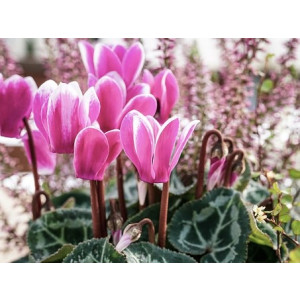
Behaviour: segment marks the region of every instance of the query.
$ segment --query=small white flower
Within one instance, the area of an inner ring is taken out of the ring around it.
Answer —
[[[260,223],[265,223],[265,219],[268,217],[265,215],[258,215],[256,218],[256,220]]]
[[[265,207],[263,206],[259,207],[256,205],[254,205],[253,208],[253,210],[255,217],[259,216],[263,216],[265,214],[264,211]]]

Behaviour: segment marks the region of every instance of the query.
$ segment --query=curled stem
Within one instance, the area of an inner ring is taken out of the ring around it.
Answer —
[[[116,170],[117,172],[117,183],[119,202],[120,210],[122,217],[124,221],[125,222],[127,218],[127,213],[124,194],[123,177],[123,173],[122,160],[121,153],[117,158]]]
[[[43,206],[45,207],[47,211],[50,211],[51,207],[51,201],[49,195],[44,191],[43,191],[39,190],[41,191],[36,191],[34,195],[33,196],[32,202],[32,206],[34,218],[35,219],[39,218],[41,215],[41,210],[39,210],[39,204],[40,196],[43,195],[45,196],[46,200]]]
[[[163,248],[165,247],[166,240],[167,224],[168,209],[169,195],[169,181],[165,183],[163,183],[163,187],[161,199],[160,213],[159,222],[159,228],[158,241],[158,245]]]
[[[231,154],[234,150],[234,144],[232,139],[228,137],[224,138],[223,140],[228,146],[228,153]]]
[[[149,242],[153,244],[155,243],[155,228],[152,221],[148,218],[146,218],[142,220],[137,224],[142,227],[141,228],[145,225],[149,226],[148,227],[148,232]]]
[[[244,151],[239,149],[238,149],[233,152],[232,153],[228,158],[226,163],[227,163],[226,169],[225,172],[224,186],[227,188],[231,187],[230,186],[230,180],[232,173],[233,169],[232,171],[233,164],[236,159],[238,159],[242,160],[244,157]]]
[[[197,182],[196,191],[195,195],[197,199],[202,197],[204,188],[204,180],[205,166],[205,162],[207,146],[209,138],[213,135],[217,137],[219,142],[223,144],[223,139],[222,135],[218,130],[214,129],[210,130],[204,135],[200,152],[200,155],[198,169],[198,177]]]

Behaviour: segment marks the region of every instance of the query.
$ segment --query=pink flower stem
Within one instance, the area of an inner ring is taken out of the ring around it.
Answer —
[[[229,154],[233,152],[234,150],[234,144],[232,139],[228,137],[226,137],[222,140],[228,145],[228,152]]]
[[[149,226],[148,227],[148,234],[149,242],[153,244],[155,244],[155,228],[152,221],[148,218],[145,218],[139,222],[138,225],[142,227],[145,225]]]
[[[154,185],[152,183],[148,183],[148,201],[149,205],[154,204],[155,202],[155,194]]]
[[[224,178],[224,186],[227,188],[231,187],[230,186],[230,180],[232,173],[232,167],[235,160],[238,159],[242,160],[244,157],[244,151],[239,149],[238,149],[234,151],[233,151],[231,155],[227,158],[226,167]]]
[[[127,212],[126,207],[124,194],[123,179],[123,173],[122,160],[121,153],[117,158],[117,163],[116,167],[117,175],[117,183],[119,202],[120,210],[122,217],[124,221],[125,222],[127,218]]]
[[[94,238],[99,238],[102,236],[101,232],[100,215],[98,203],[97,190],[96,181],[92,180],[90,180],[90,186],[91,202],[92,214],[93,230],[93,234]]]
[[[217,137],[220,143],[223,143],[223,139],[222,135],[218,130],[214,129],[210,130],[204,135],[200,152],[200,155],[198,169],[198,176],[196,190],[195,196],[197,200],[198,199],[202,197],[204,188],[204,181],[205,165],[206,153],[208,141],[211,136],[214,135]]]
[[[105,202],[105,191],[104,182],[102,181],[96,181],[97,191],[97,199],[99,210],[99,214],[101,230],[101,237],[106,237],[107,235],[106,213]]]
[[[158,241],[158,245],[163,248],[165,247],[166,240],[167,224],[168,207],[169,197],[169,181],[165,183],[163,183],[163,187],[161,199],[160,213],[159,222],[159,228]]]
[[[34,179],[35,187],[35,193],[39,192],[40,188],[38,171],[37,170],[37,162],[34,143],[32,132],[27,119],[28,118],[24,117],[23,120],[28,136],[28,141],[31,159],[32,170]],[[42,209],[40,194],[37,194],[37,197],[33,196],[32,205],[32,210],[33,220],[35,220],[41,216],[41,207]]]

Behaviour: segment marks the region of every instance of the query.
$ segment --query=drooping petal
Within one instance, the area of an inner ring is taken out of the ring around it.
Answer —
[[[146,182],[139,180],[138,181],[138,197],[139,203],[142,207],[145,203],[147,193],[147,189],[148,185]]]
[[[82,100],[80,95],[78,95],[76,89],[69,85],[61,83],[58,87],[51,95],[48,103],[47,114],[47,124],[51,151],[58,153],[73,153],[74,141],[78,132],[86,126],[86,121],[81,114],[79,115],[78,111]]]
[[[155,174],[155,182],[167,182],[170,177],[170,163],[171,157],[178,133],[179,127],[179,120],[177,117],[173,117],[163,124],[157,136],[156,145],[155,144],[154,162],[153,162]]]
[[[197,120],[190,122],[183,130],[177,142],[173,157],[172,158],[170,166],[170,172],[172,171],[177,164],[179,160],[181,154],[188,140],[191,136],[199,122],[200,121]]]
[[[121,141],[125,152],[137,169],[141,180],[152,183],[154,178],[154,173],[152,164],[152,160],[154,149],[154,141],[153,132],[150,124],[146,117],[137,111],[133,110],[126,115],[122,121],[120,130],[121,134]]]
[[[86,70],[87,70],[87,73],[91,73],[91,74],[95,75],[94,60],[94,47],[89,42],[85,41],[80,41],[78,44],[82,59],[84,65]]]
[[[101,180],[104,178],[98,175],[99,170],[103,168],[103,166],[106,162],[109,152],[109,147],[107,139],[105,135],[102,131],[97,129],[93,127],[86,127],[79,132],[75,140],[74,149],[74,166],[76,177],[88,180]]]
[[[210,169],[208,173],[207,182],[207,190],[209,191],[213,189],[214,187],[218,186],[222,178],[222,172],[224,168],[224,166],[226,162],[226,157],[224,157],[220,159],[213,158],[211,161],[211,164]]]
[[[125,115],[129,112],[133,110],[135,110],[143,114],[144,115],[149,115],[153,116],[155,114],[157,107],[157,102],[153,95],[149,94],[145,94],[143,95],[138,95],[131,99],[126,105],[123,109],[121,114],[119,117],[118,124],[122,124],[121,123]]]
[[[33,130],[32,132],[35,150],[36,157],[37,161],[37,165],[38,171],[40,175],[49,175],[53,173],[55,169],[56,163],[56,154],[51,152],[49,149],[49,147],[48,143],[42,134],[37,130]],[[26,134],[22,136],[22,140],[24,144],[25,153],[30,164],[31,164],[31,158],[29,145],[28,136],[27,134]]]
[[[101,106],[100,115],[99,113],[98,121],[100,125],[101,130],[105,132],[114,129],[119,128],[118,120],[123,108],[124,101],[121,89],[117,82],[110,77],[104,75],[97,83],[95,87],[97,95],[99,99]]]
[[[142,80],[140,80],[144,83],[147,83],[150,87],[151,89],[151,91],[154,85],[154,77],[150,71],[146,69],[143,71]]]
[[[134,97],[141,94],[150,94],[150,86],[148,84],[144,83],[140,83],[135,85],[128,89],[127,94],[127,98],[126,100],[127,102]]]
[[[131,87],[132,85],[136,80],[139,76],[143,66],[145,58],[145,55],[143,47],[139,42],[137,42],[132,45],[127,51],[123,59],[122,63],[123,77],[127,87]]]
[[[131,235],[127,234],[123,234],[123,235],[120,239],[115,249],[120,253],[121,252],[129,246],[132,242]]]
[[[32,105],[34,96],[32,86],[28,81],[18,75],[14,75],[4,81],[4,83],[2,79],[2,87],[0,93],[0,135],[7,137],[19,137],[21,131],[24,127],[23,120],[24,117],[28,118],[32,110]]]
[[[96,75],[99,79],[100,78],[108,73],[112,71],[115,71],[121,75],[122,75],[122,70],[121,63],[118,57],[108,46],[100,44],[95,45],[94,58],[94,63]]]
[[[33,102],[33,115],[36,126],[47,141],[49,140],[46,119],[47,121],[47,109],[48,103],[50,96],[55,89],[57,88],[57,84],[52,80],[48,80],[40,86],[38,90],[35,95]]]
[[[116,54],[118,57],[120,61],[121,63],[122,61],[124,56],[127,50],[126,47],[125,47],[122,45],[119,44],[114,46],[113,45],[112,49]]]
[[[159,119],[160,123],[164,123],[168,119],[172,109],[177,101],[179,97],[179,90],[177,81],[173,73],[169,70],[162,70],[155,78],[155,83],[153,89],[153,95],[159,100],[160,104],[160,117]]]
[[[102,168],[98,171],[98,177],[102,178],[104,177],[104,173],[106,169],[111,163],[112,161],[116,159],[119,154],[121,153],[122,149],[122,147],[120,135],[120,131],[117,129],[113,130],[112,130],[105,133],[108,143],[109,151],[108,156],[105,163]]]
[[[119,242],[122,236],[122,230],[120,229],[116,230],[118,231],[112,232],[113,242],[113,244],[116,246]]]

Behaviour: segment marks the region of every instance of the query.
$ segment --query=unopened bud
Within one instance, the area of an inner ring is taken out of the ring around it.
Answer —
[[[218,142],[214,144],[211,151],[211,158],[217,158],[221,159],[222,157],[227,156],[228,152],[227,144]]]
[[[240,160],[241,159],[237,160],[238,161],[234,162],[232,169],[232,171],[240,175],[240,174],[244,173],[245,169],[245,163],[244,159]]]
[[[137,241],[140,237],[142,232],[142,228],[141,227],[138,223],[133,223],[135,224],[129,224],[124,230],[123,234],[118,243],[116,246],[116,250],[119,252],[121,252],[125,249],[133,242]]]
[[[123,219],[120,213],[118,212],[114,212],[116,213],[111,214],[108,219],[107,224],[108,229],[112,232],[116,232],[116,231],[121,229],[123,225]]]

